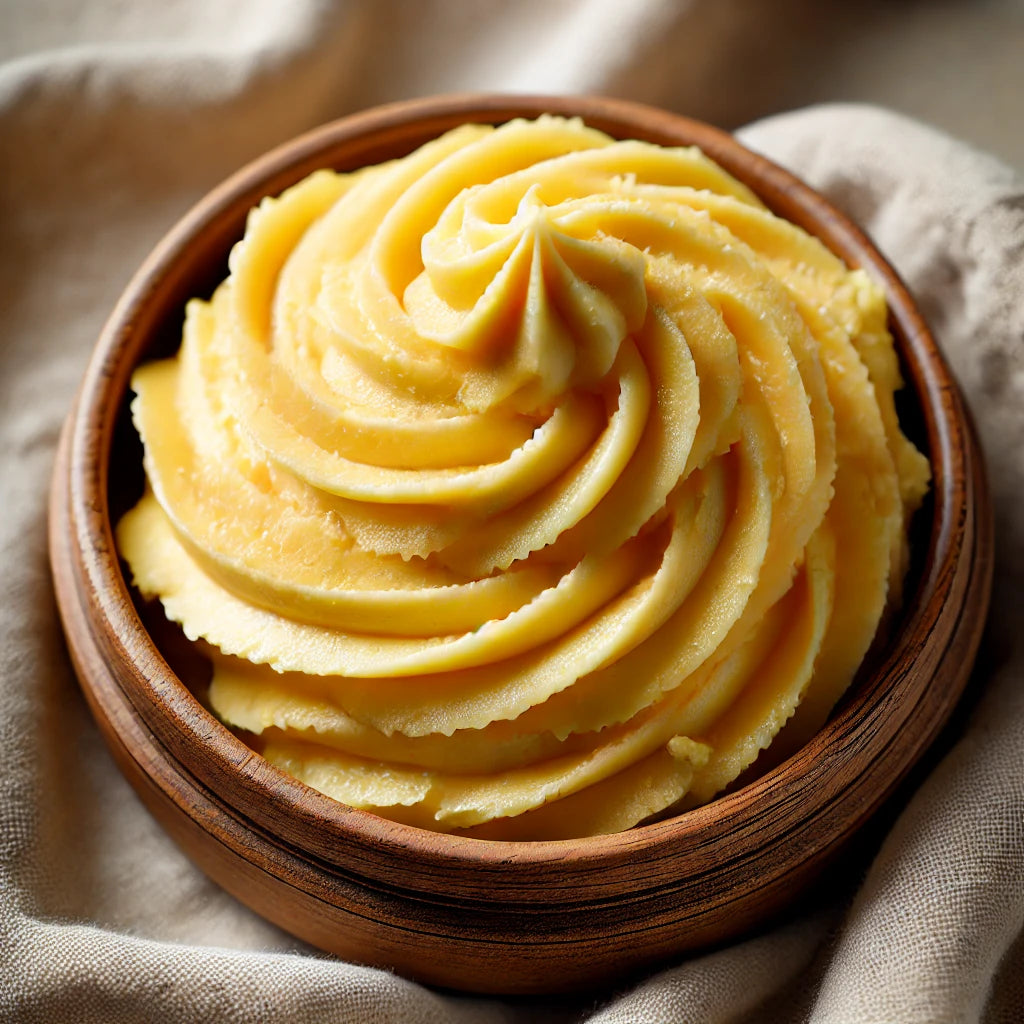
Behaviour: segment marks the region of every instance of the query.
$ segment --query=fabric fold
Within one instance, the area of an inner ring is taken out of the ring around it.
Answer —
[[[1024,965],[1024,662],[1019,595],[1024,584],[1024,279],[1024,181],[1019,173],[968,145],[904,116],[857,104],[820,106],[760,121],[740,131],[741,140],[804,177],[865,228],[907,281],[963,386],[986,450],[996,515],[998,556],[992,616],[972,688],[977,702],[954,723],[961,737],[912,797],[871,863],[856,861],[827,885],[820,913],[797,908],[794,918],[717,952],[665,967],[631,989],[522,1002],[433,992],[384,972],[327,959],[264,922],[207,881],[152,820],[117,770],[85,708],[62,645],[46,564],[45,502],[57,433],[99,329],[131,273],[174,218],[245,160],[322,120],[398,96],[465,88],[591,89],[626,94],[731,123],[803,95],[811,70],[792,68],[790,85],[765,80],[765,92],[724,82],[715,60],[744,53],[743,33],[760,33],[759,46],[784,45],[786,28],[732,4],[647,2],[603,22],[607,2],[482,4],[466,15],[442,3],[322,4],[233,4],[200,19],[196,0],[180,0],[147,26],[148,3],[132,16],[101,4],[88,17],[69,4],[11,5],[0,26],[0,254],[0,560],[7,584],[0,606],[0,1021],[484,1022],[755,1021],[963,1021],[996,1024],[1020,1017]],[[557,39],[533,48],[528,34],[549,12]],[[589,14],[585,53],[564,32]],[[161,39],[158,63],[145,47],[154,32]],[[94,48],[60,52],[76,35]]]

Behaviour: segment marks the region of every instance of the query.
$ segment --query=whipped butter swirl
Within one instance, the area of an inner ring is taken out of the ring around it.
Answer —
[[[752,764],[785,725],[790,748],[814,731],[854,676],[887,608],[897,601],[908,557],[907,520],[927,489],[928,464],[900,432],[892,397],[900,382],[881,290],[800,229],[772,215],[749,190],[695,150],[611,139],[575,120],[548,118],[455,129],[403,159],[345,175],[322,170],[254,211],[213,299],[189,303],[180,354],[135,372],[133,417],[144,442],[148,492],[118,526],[118,543],[140,590],[207,648],[214,667],[209,702],[226,723],[254,734],[268,760],[340,801],[429,829],[516,840],[623,830],[662,811],[710,799]]]

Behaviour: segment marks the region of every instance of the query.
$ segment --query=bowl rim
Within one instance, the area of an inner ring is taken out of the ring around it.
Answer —
[[[102,642],[108,662],[134,667],[133,681],[117,677],[129,701],[168,749],[185,760],[201,745],[214,792],[220,778],[242,779],[246,797],[240,811],[258,826],[273,831],[284,814],[308,841],[308,852],[334,865],[355,857],[367,875],[384,879],[397,863],[440,870],[460,863],[490,868],[487,885],[510,863],[539,865],[553,880],[566,869],[567,858],[580,867],[618,865],[686,842],[691,850],[747,822],[744,814],[788,814],[795,821],[807,819],[807,810],[793,818],[792,803],[812,802],[825,776],[845,804],[843,833],[807,838],[818,857],[854,830],[892,789],[916,757],[885,769],[886,785],[875,788],[881,769],[860,762],[885,760],[886,745],[872,743],[871,727],[882,715],[911,713],[893,705],[901,658],[925,649],[931,620],[950,593],[953,565],[962,555],[968,489],[981,470],[970,463],[967,416],[952,377],[905,285],[863,232],[819,194],[780,167],[743,146],[729,134],[694,120],[631,102],[601,97],[464,94],[390,104],[331,122],[278,147],[236,172],[192,208],[155,248],[128,285],[103,330],[83,381],[71,427],[69,501],[83,583],[93,614],[111,626]],[[268,764],[204,709],[168,665],[136,613],[116,553],[107,501],[113,424],[108,405],[124,403],[130,369],[125,360],[141,332],[152,331],[154,318],[147,308],[158,288],[179,287],[188,276],[190,250],[201,235],[209,248],[229,237],[239,208],[326,163],[331,150],[371,137],[377,149],[392,149],[470,119],[494,123],[544,112],[574,115],[603,130],[662,142],[687,138],[748,185],[778,214],[811,231],[850,265],[863,267],[884,286],[904,368],[922,409],[933,472],[933,508],[924,567],[899,633],[870,679],[802,750],[741,788],[677,816],[610,835],[565,840],[493,841],[429,832],[339,804]],[[439,897],[451,882],[449,871],[426,878],[424,887]],[[921,749],[933,738],[937,726],[922,731]],[[170,714],[174,731],[153,716]]]

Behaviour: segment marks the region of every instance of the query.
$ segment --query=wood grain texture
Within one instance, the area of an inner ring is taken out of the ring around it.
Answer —
[[[140,269],[104,329],[61,440],[51,499],[50,544],[56,591],[74,665],[86,697],[115,758],[152,812],[203,870],[253,909],[309,942],[349,959],[389,967],[426,982],[472,990],[529,993],[603,985],[674,956],[729,940],[764,921],[792,901],[889,795],[948,720],[966,684],[984,622],[992,576],[992,518],[978,445],[959,392],[907,290],[862,232],[798,180],[714,128],[649,108],[601,98],[462,96],[394,104],[328,125],[266,155],[218,187],[168,235]],[[322,166],[349,169],[405,154],[446,129],[467,121],[497,122],[544,112],[575,114],[611,134],[673,145],[695,143],[758,193],[773,210],[821,238],[849,264],[864,267],[887,288],[893,329],[908,385],[908,426],[933,463],[933,492],[915,524],[915,561],[905,607],[889,642],[860,677],[824,730],[788,761],[727,796],[675,818],[612,836],[560,842],[501,843],[435,835],[340,805],[277,771],[215,720],[196,697],[202,682],[141,617],[118,562],[110,526],[141,490],[141,454],[125,414],[128,379],[139,361],[176,348],[186,299],[208,293],[225,275],[228,249],[241,236],[248,209]]]

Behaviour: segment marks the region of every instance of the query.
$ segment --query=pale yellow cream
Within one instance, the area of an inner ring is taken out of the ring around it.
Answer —
[[[892,397],[900,382],[881,290],[862,272],[849,270],[810,235],[769,213],[752,193],[697,151],[615,141],[570,119],[458,128],[403,159],[345,176],[322,170],[254,211],[214,299],[189,303],[180,355],[136,371],[133,416],[144,442],[148,492],[118,526],[118,543],[140,590],[211,651],[211,707],[228,724],[258,734],[268,760],[342,802],[430,829],[517,840],[622,830],[664,810],[708,800],[750,766],[783,727],[790,748],[817,729],[858,668],[886,609],[896,603],[907,562],[907,520],[928,486],[928,464],[899,431]]]

